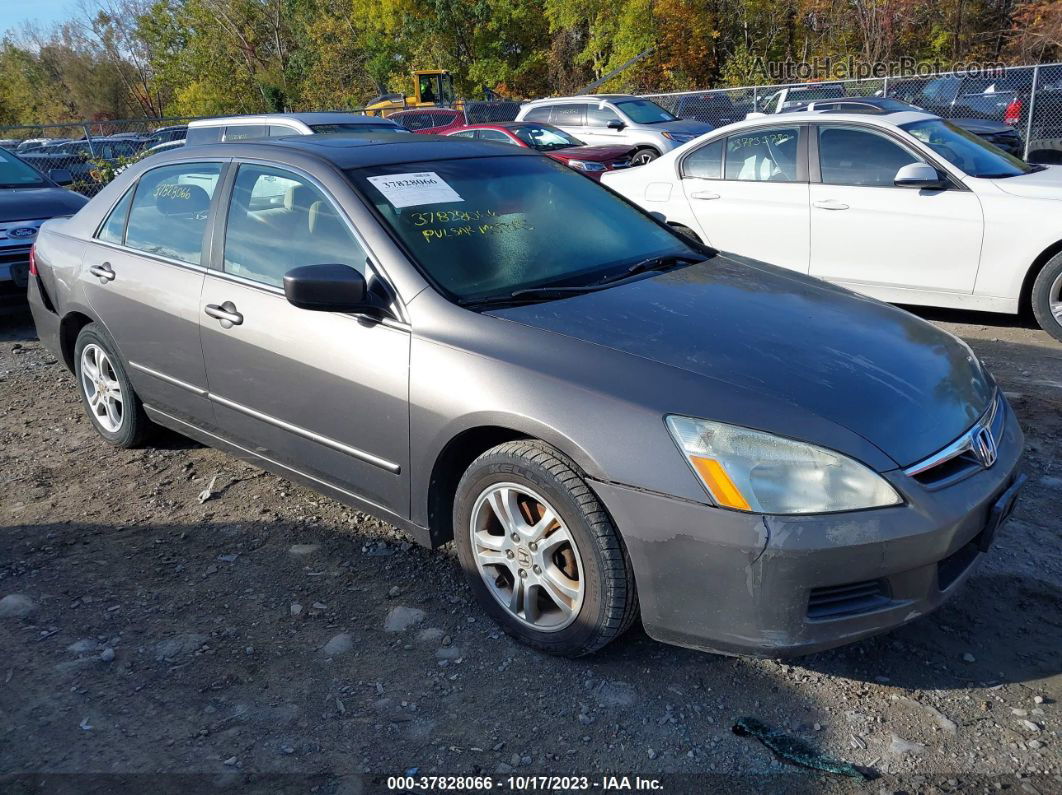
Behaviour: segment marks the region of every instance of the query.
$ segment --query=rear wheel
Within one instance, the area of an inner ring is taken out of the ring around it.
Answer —
[[[592,653],[623,633],[636,618],[637,604],[630,560],[612,521],[571,460],[551,446],[536,440],[508,442],[489,450],[472,463],[459,484],[454,507],[455,540],[461,565],[480,604],[510,634],[538,649],[569,657]]]
[[[117,446],[129,448],[139,446],[154,426],[144,413],[141,402],[133,389],[122,364],[109,337],[93,322],[81,329],[74,348],[75,375],[84,407],[96,431],[108,442]]]
[[[1047,262],[1036,278],[1031,293],[1031,302],[1034,315],[1038,323],[1043,329],[1057,340],[1062,341],[1062,251]]]

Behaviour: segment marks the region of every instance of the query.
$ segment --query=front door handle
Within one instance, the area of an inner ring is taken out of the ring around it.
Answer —
[[[243,320],[243,315],[237,311],[235,306],[231,301],[227,301],[220,305],[207,305],[204,310],[207,315],[218,320],[223,328],[229,329],[233,326],[242,324]]]
[[[105,262],[98,266],[93,266],[89,268],[89,272],[94,276],[100,279],[102,285],[115,279],[116,274],[109,262]]]
[[[849,205],[833,199],[828,199],[826,200],[818,200],[813,203],[815,207],[828,210],[844,210],[849,209]]]
[[[713,200],[721,198],[719,194],[708,191],[699,191],[692,191],[690,195],[692,199],[707,200]]]

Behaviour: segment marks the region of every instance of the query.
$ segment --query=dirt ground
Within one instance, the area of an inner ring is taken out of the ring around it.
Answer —
[[[142,451],[117,450],[101,443],[82,412],[72,378],[35,340],[26,315],[0,318],[0,595],[21,594],[0,606],[0,777],[0,791],[74,791],[158,788],[167,774],[199,774],[197,791],[260,782],[263,775],[284,774],[262,789],[349,793],[381,788],[389,774],[494,774],[697,774],[665,783],[717,782],[732,790],[818,791],[841,780],[782,763],[758,741],[731,732],[736,719],[750,715],[830,755],[877,771],[871,791],[969,791],[1062,792],[1062,753],[1058,703],[1062,692],[1062,347],[1039,331],[997,316],[923,311],[922,315],[966,339],[994,372],[1018,413],[1027,436],[1028,484],[1015,514],[964,591],[938,612],[890,634],[833,651],[783,662],[726,658],[661,645],[637,629],[595,656],[574,661],[546,657],[510,641],[472,602],[450,547],[431,552],[410,544],[393,528],[218,452],[169,434]],[[151,774],[140,778],[103,779],[69,774]],[[198,496],[216,476],[214,494],[202,504]]]

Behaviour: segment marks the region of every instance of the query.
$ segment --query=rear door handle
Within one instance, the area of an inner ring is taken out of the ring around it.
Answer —
[[[707,200],[713,200],[721,198],[719,194],[708,191],[693,191],[690,195],[692,199]]]
[[[820,200],[813,202],[815,207],[828,210],[844,210],[849,209],[849,205],[836,200],[828,199],[826,200]]]
[[[220,305],[207,305],[204,310],[207,315],[218,320],[223,328],[230,328],[233,326],[242,324],[244,318],[242,314],[236,311],[235,305],[231,301],[227,301]]]
[[[93,266],[89,268],[89,272],[101,280],[101,284],[114,280],[116,275],[112,267],[109,262],[105,262],[98,266]]]

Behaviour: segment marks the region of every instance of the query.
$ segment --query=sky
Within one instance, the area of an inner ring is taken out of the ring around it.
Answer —
[[[78,0],[0,0],[0,32],[7,30],[16,30],[22,27],[24,22],[32,22],[37,23],[43,27],[50,27],[53,23],[63,21],[72,17],[76,11]]]

